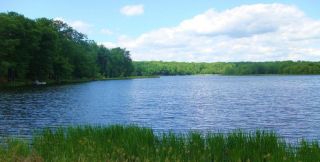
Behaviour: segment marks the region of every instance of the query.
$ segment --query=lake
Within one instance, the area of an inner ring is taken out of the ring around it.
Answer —
[[[135,124],[150,127],[159,132],[171,130],[175,132],[184,132],[189,130],[226,132],[237,129],[251,130],[260,129],[273,130],[287,139],[309,138],[320,140],[320,76],[230,76],[208,75],[196,75],[194,76],[165,76],[158,78],[99,81],[70,85],[30,88],[0,92],[0,136],[15,135],[22,137],[30,137],[34,130],[49,127],[92,124],[97,125],[122,124]]]

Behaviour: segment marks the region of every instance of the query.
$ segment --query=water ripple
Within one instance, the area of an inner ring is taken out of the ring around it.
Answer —
[[[111,124],[136,124],[151,127],[158,131],[170,131],[183,132],[187,130],[212,131],[226,132],[236,129],[254,130],[261,129],[274,130],[282,136],[289,139],[306,138],[320,140],[320,76],[174,76],[149,79],[106,81],[100,81],[80,84],[40,88],[33,88],[11,91],[0,91],[0,136],[14,135],[25,136],[30,136],[34,130],[49,127],[90,124],[106,125]]]

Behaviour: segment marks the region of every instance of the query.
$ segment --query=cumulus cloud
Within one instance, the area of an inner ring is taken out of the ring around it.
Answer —
[[[62,21],[66,23],[72,27],[73,28],[80,32],[85,34],[89,34],[92,33],[93,30],[92,30],[94,26],[93,25],[88,23],[81,20],[77,20],[71,21],[65,19],[61,17],[57,17],[53,19],[56,20]]]
[[[211,9],[190,19],[183,21],[175,27],[163,28],[145,33],[136,38],[132,38],[125,36],[120,37],[116,43],[119,46],[124,47],[130,50],[134,60],[154,60],[177,61],[199,61],[203,62],[224,61],[257,61],[280,60],[320,60],[320,20],[313,19],[305,15],[303,11],[294,6],[281,4],[256,4],[254,5],[245,5],[237,7],[220,12]]]
[[[64,18],[62,17],[57,17],[52,20],[59,21],[66,22]]]
[[[112,42],[102,42],[98,44],[101,45],[102,45],[108,48],[116,48],[117,46],[118,45]]]
[[[70,26],[71,26],[78,31],[85,34],[88,34],[92,32],[92,27],[94,26],[83,21],[78,20],[76,21],[72,21],[70,22]]]
[[[114,33],[109,29],[101,29],[100,32],[105,35],[112,35]]]
[[[124,15],[129,16],[133,16],[140,15],[144,13],[144,6],[140,4],[138,5],[130,5],[124,6],[124,7],[120,9],[120,12]]]

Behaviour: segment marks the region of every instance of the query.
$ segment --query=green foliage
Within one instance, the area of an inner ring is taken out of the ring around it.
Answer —
[[[203,74],[214,74],[237,75],[247,75],[270,74],[320,74],[320,62],[315,62],[299,61],[295,62],[291,61],[262,62],[234,62],[226,63],[222,62],[210,63],[196,63],[174,62],[150,61],[141,61],[137,62],[134,62],[135,70],[136,75],[180,75]]]
[[[279,61],[277,62],[244,62],[234,63],[234,65],[226,70],[223,74],[234,75],[239,75],[258,74],[320,74],[320,62],[315,62],[299,61],[295,62],[291,61]]]
[[[102,46],[98,46],[94,41],[88,40],[85,35],[75,30],[67,24],[61,21],[51,20],[44,18],[33,20],[27,18],[22,15],[12,12],[7,13],[0,13],[0,82],[17,80],[22,81],[47,80],[54,80],[56,81],[87,78],[92,79],[99,77],[114,77],[129,76],[133,71],[133,67],[129,52],[123,48],[108,49]]]
[[[33,20],[27,18],[22,15],[12,12],[7,13],[0,13],[0,83],[17,80],[23,82],[38,80],[55,81],[59,81],[77,79],[87,79],[119,77],[125,77],[133,75],[143,76],[162,75],[177,75],[210,74],[242,75],[261,74],[320,74],[320,62],[309,62],[301,61],[295,62],[291,61],[271,62],[241,62],[227,63],[223,62],[209,63],[161,62],[163,61],[148,61],[132,62],[129,51],[121,48],[108,49],[98,45],[93,41],[87,39],[86,35],[80,33],[61,21],[51,20],[44,18]]]
[[[232,66],[232,63],[224,63],[220,62],[214,63],[196,63],[176,62],[172,62],[152,61],[137,61],[133,63],[135,67],[135,74],[138,75],[144,76],[145,75],[182,75],[203,74],[222,74],[228,67]]]
[[[262,131],[249,132],[235,131],[228,134],[216,133],[209,133],[205,134],[196,132],[191,132],[184,134],[167,133],[155,134],[152,129],[133,126],[128,126],[114,125],[106,127],[92,126],[87,126],[52,129],[47,129],[36,135],[29,145],[24,142],[13,140],[4,143],[0,148],[0,161],[48,161],[52,162],[83,161],[90,161],[94,162],[103,161],[202,161],[225,162],[305,162],[316,162],[320,160],[320,148],[318,142],[308,142],[304,140],[293,146],[279,138],[275,133]]]

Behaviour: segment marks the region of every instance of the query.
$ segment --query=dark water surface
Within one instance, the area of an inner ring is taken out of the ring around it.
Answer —
[[[178,132],[183,132],[187,130],[212,131],[220,131],[225,132],[236,129],[243,129],[248,130],[261,129],[274,130],[282,136],[289,139],[303,138],[320,140],[320,76],[202,76],[175,76],[145,79],[102,81],[70,85],[26,89],[11,91],[0,91],[0,136],[15,135],[28,138],[36,128],[90,124],[104,125],[115,124],[136,124],[151,127],[158,131],[165,131],[172,130]]]

